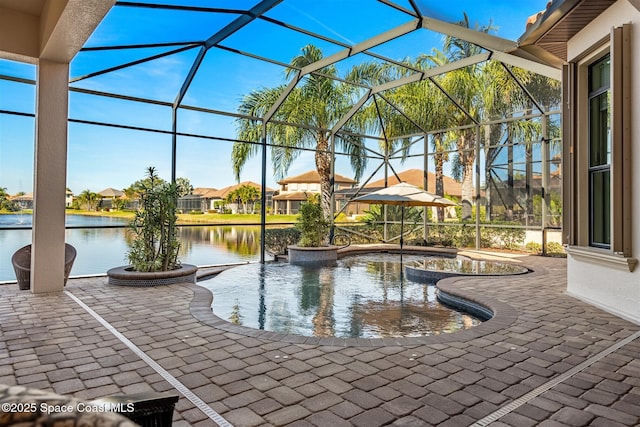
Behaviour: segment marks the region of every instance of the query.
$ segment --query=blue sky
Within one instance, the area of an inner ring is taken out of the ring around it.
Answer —
[[[154,165],[165,179],[170,178],[171,158],[171,135],[73,123],[69,124],[68,166],[68,186],[77,194],[87,188],[96,192],[108,187],[123,188],[142,177],[147,166]],[[357,43],[411,20],[408,16],[373,0],[286,0],[265,15],[348,44]],[[87,46],[106,46],[166,42],[205,40],[216,30],[237,17],[233,14],[209,14],[114,7],[87,43]],[[285,82],[281,67],[218,49],[211,49],[184,99],[184,104],[234,112],[243,94],[262,87],[271,87]],[[173,102],[196,54],[195,49],[73,83],[72,87],[91,89]],[[545,8],[547,0],[532,0],[524,2],[485,0],[458,0],[454,2],[418,2],[430,16],[451,22],[460,21],[464,10],[474,24],[486,25],[491,21],[497,28],[495,35],[514,40],[524,32],[527,17]],[[32,118],[0,114],[0,186],[12,193],[32,191],[34,126]],[[188,177],[194,186],[220,188],[235,183],[230,161],[232,143],[200,138],[180,137],[178,141],[177,176]],[[73,119],[112,123],[169,131],[171,127],[171,112],[169,108],[71,93],[69,115]],[[322,48],[326,56],[341,50],[339,46],[257,20],[222,43],[226,46],[286,63],[307,43],[313,43]],[[71,78],[77,77],[173,49],[174,48],[134,49],[101,52],[80,52],[71,65]],[[442,35],[422,30],[370,50],[397,60],[441,47]],[[235,138],[234,119],[181,110],[178,119],[179,132]],[[35,94],[33,86],[0,80],[0,109],[33,114]],[[35,67],[0,59],[0,74],[35,79]],[[248,0],[220,1],[174,0],[163,3],[218,7],[250,7],[256,2]],[[260,160],[256,157],[246,165],[240,179],[260,182]],[[312,155],[303,153],[288,172],[294,175],[314,168]],[[413,167],[422,168],[422,160],[417,158],[393,165],[398,171]],[[342,73],[363,58],[359,55],[336,65]],[[336,169],[339,174],[353,176],[347,162],[339,158]],[[267,173],[269,187],[276,188],[276,181],[270,168]],[[409,8],[407,0],[397,0],[397,4]],[[378,166],[378,162],[370,162],[370,171]]]

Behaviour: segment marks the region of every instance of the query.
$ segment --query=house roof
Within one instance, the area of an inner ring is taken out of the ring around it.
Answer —
[[[213,198],[212,196],[216,194],[218,191],[218,189],[214,188],[200,187],[198,187],[193,190],[192,194],[197,195],[199,195],[204,198]]]
[[[100,196],[105,197],[120,197],[124,195],[124,192],[121,191],[117,189],[111,188],[106,188],[98,193]]]
[[[312,170],[302,174],[291,177],[285,177],[277,183],[281,185],[291,183],[320,183],[320,176],[316,170]],[[354,184],[357,182],[354,180],[338,174],[335,174],[334,183],[343,183]]]
[[[225,187],[217,190],[212,188],[202,193],[195,192],[201,188],[194,189],[194,194],[200,194],[202,197],[212,199],[218,199],[222,200],[226,198],[229,193],[233,191],[242,186],[247,185],[251,186],[261,191],[261,185],[251,181],[245,181],[240,183]],[[268,187],[264,187],[267,192],[273,192],[274,190]]]
[[[23,200],[33,200],[33,194],[32,192],[21,195],[17,195],[10,197],[10,200],[16,201]]]
[[[400,182],[405,182],[416,186],[422,188],[424,183],[424,175],[422,170],[418,169],[409,169],[398,173],[400,181],[393,175],[388,178],[388,186],[394,185]],[[445,195],[457,196],[460,197],[462,193],[461,188],[461,184],[448,176],[443,176],[444,191]],[[436,194],[435,187],[436,178],[434,173],[428,172],[428,186],[427,191]],[[380,188],[384,187],[384,179],[382,179],[368,183],[364,188]]]
[[[296,192],[286,193],[280,194],[273,197],[273,200],[286,200],[301,201],[305,201],[308,199],[309,195],[314,193],[309,192],[299,191],[300,192]]]

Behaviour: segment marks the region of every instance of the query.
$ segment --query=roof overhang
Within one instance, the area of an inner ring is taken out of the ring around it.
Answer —
[[[40,58],[63,63],[70,62],[114,4],[114,0],[0,0],[0,58],[36,64]]]
[[[563,63],[567,61],[567,41],[570,39],[605,10],[619,0],[553,0],[547,8],[518,40],[519,51],[550,63]],[[632,0],[637,8],[640,1]]]

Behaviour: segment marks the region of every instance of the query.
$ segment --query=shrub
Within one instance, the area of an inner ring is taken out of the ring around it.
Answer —
[[[127,258],[136,271],[148,272],[157,271],[167,271],[175,268],[180,265],[177,259],[179,247],[179,242],[175,234],[177,217],[176,213],[177,195],[177,189],[175,184],[169,184],[159,179],[153,166],[147,169],[148,183],[143,184],[140,196],[141,208],[136,213],[134,218],[128,226],[135,237],[131,243]]]
[[[536,254],[540,254],[542,251],[542,247],[540,243],[534,242],[530,241],[532,242],[527,242],[525,246],[526,251],[532,253]]]
[[[334,222],[338,223],[342,222],[346,222],[348,220],[347,215],[343,212],[341,212],[334,220]]]
[[[524,229],[518,228],[498,228],[496,233],[497,241],[501,248],[514,249],[521,247],[524,241],[526,234]]]
[[[300,232],[297,228],[289,227],[291,228],[267,229],[265,231],[265,247],[268,252],[277,255],[281,255],[287,253],[287,247],[290,245],[295,245],[300,239]]]
[[[546,251],[548,255],[564,256],[565,252],[563,247],[560,243],[554,242],[548,242],[546,246]]]
[[[296,228],[301,232],[299,246],[306,247],[318,247],[322,245],[331,222],[326,220],[319,200],[319,195],[312,195],[307,201],[301,205],[298,219],[296,223]]]
[[[205,213],[201,211],[190,211],[189,214],[192,215],[202,215]]]

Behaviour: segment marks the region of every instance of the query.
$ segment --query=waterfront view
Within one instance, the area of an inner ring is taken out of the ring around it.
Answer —
[[[128,248],[126,227],[127,221],[122,219],[96,216],[66,215],[66,227],[88,227],[86,228],[67,228],[65,240],[76,248],[78,253],[71,274],[72,276],[98,274],[104,274],[110,268],[128,264],[125,258]],[[259,226],[230,226],[226,225],[204,226],[179,226],[179,236],[181,244],[179,259],[184,263],[194,264],[199,266],[254,261],[259,260]],[[31,215],[25,214],[0,215],[0,282],[16,280],[11,263],[11,255],[21,247],[31,243]]]

